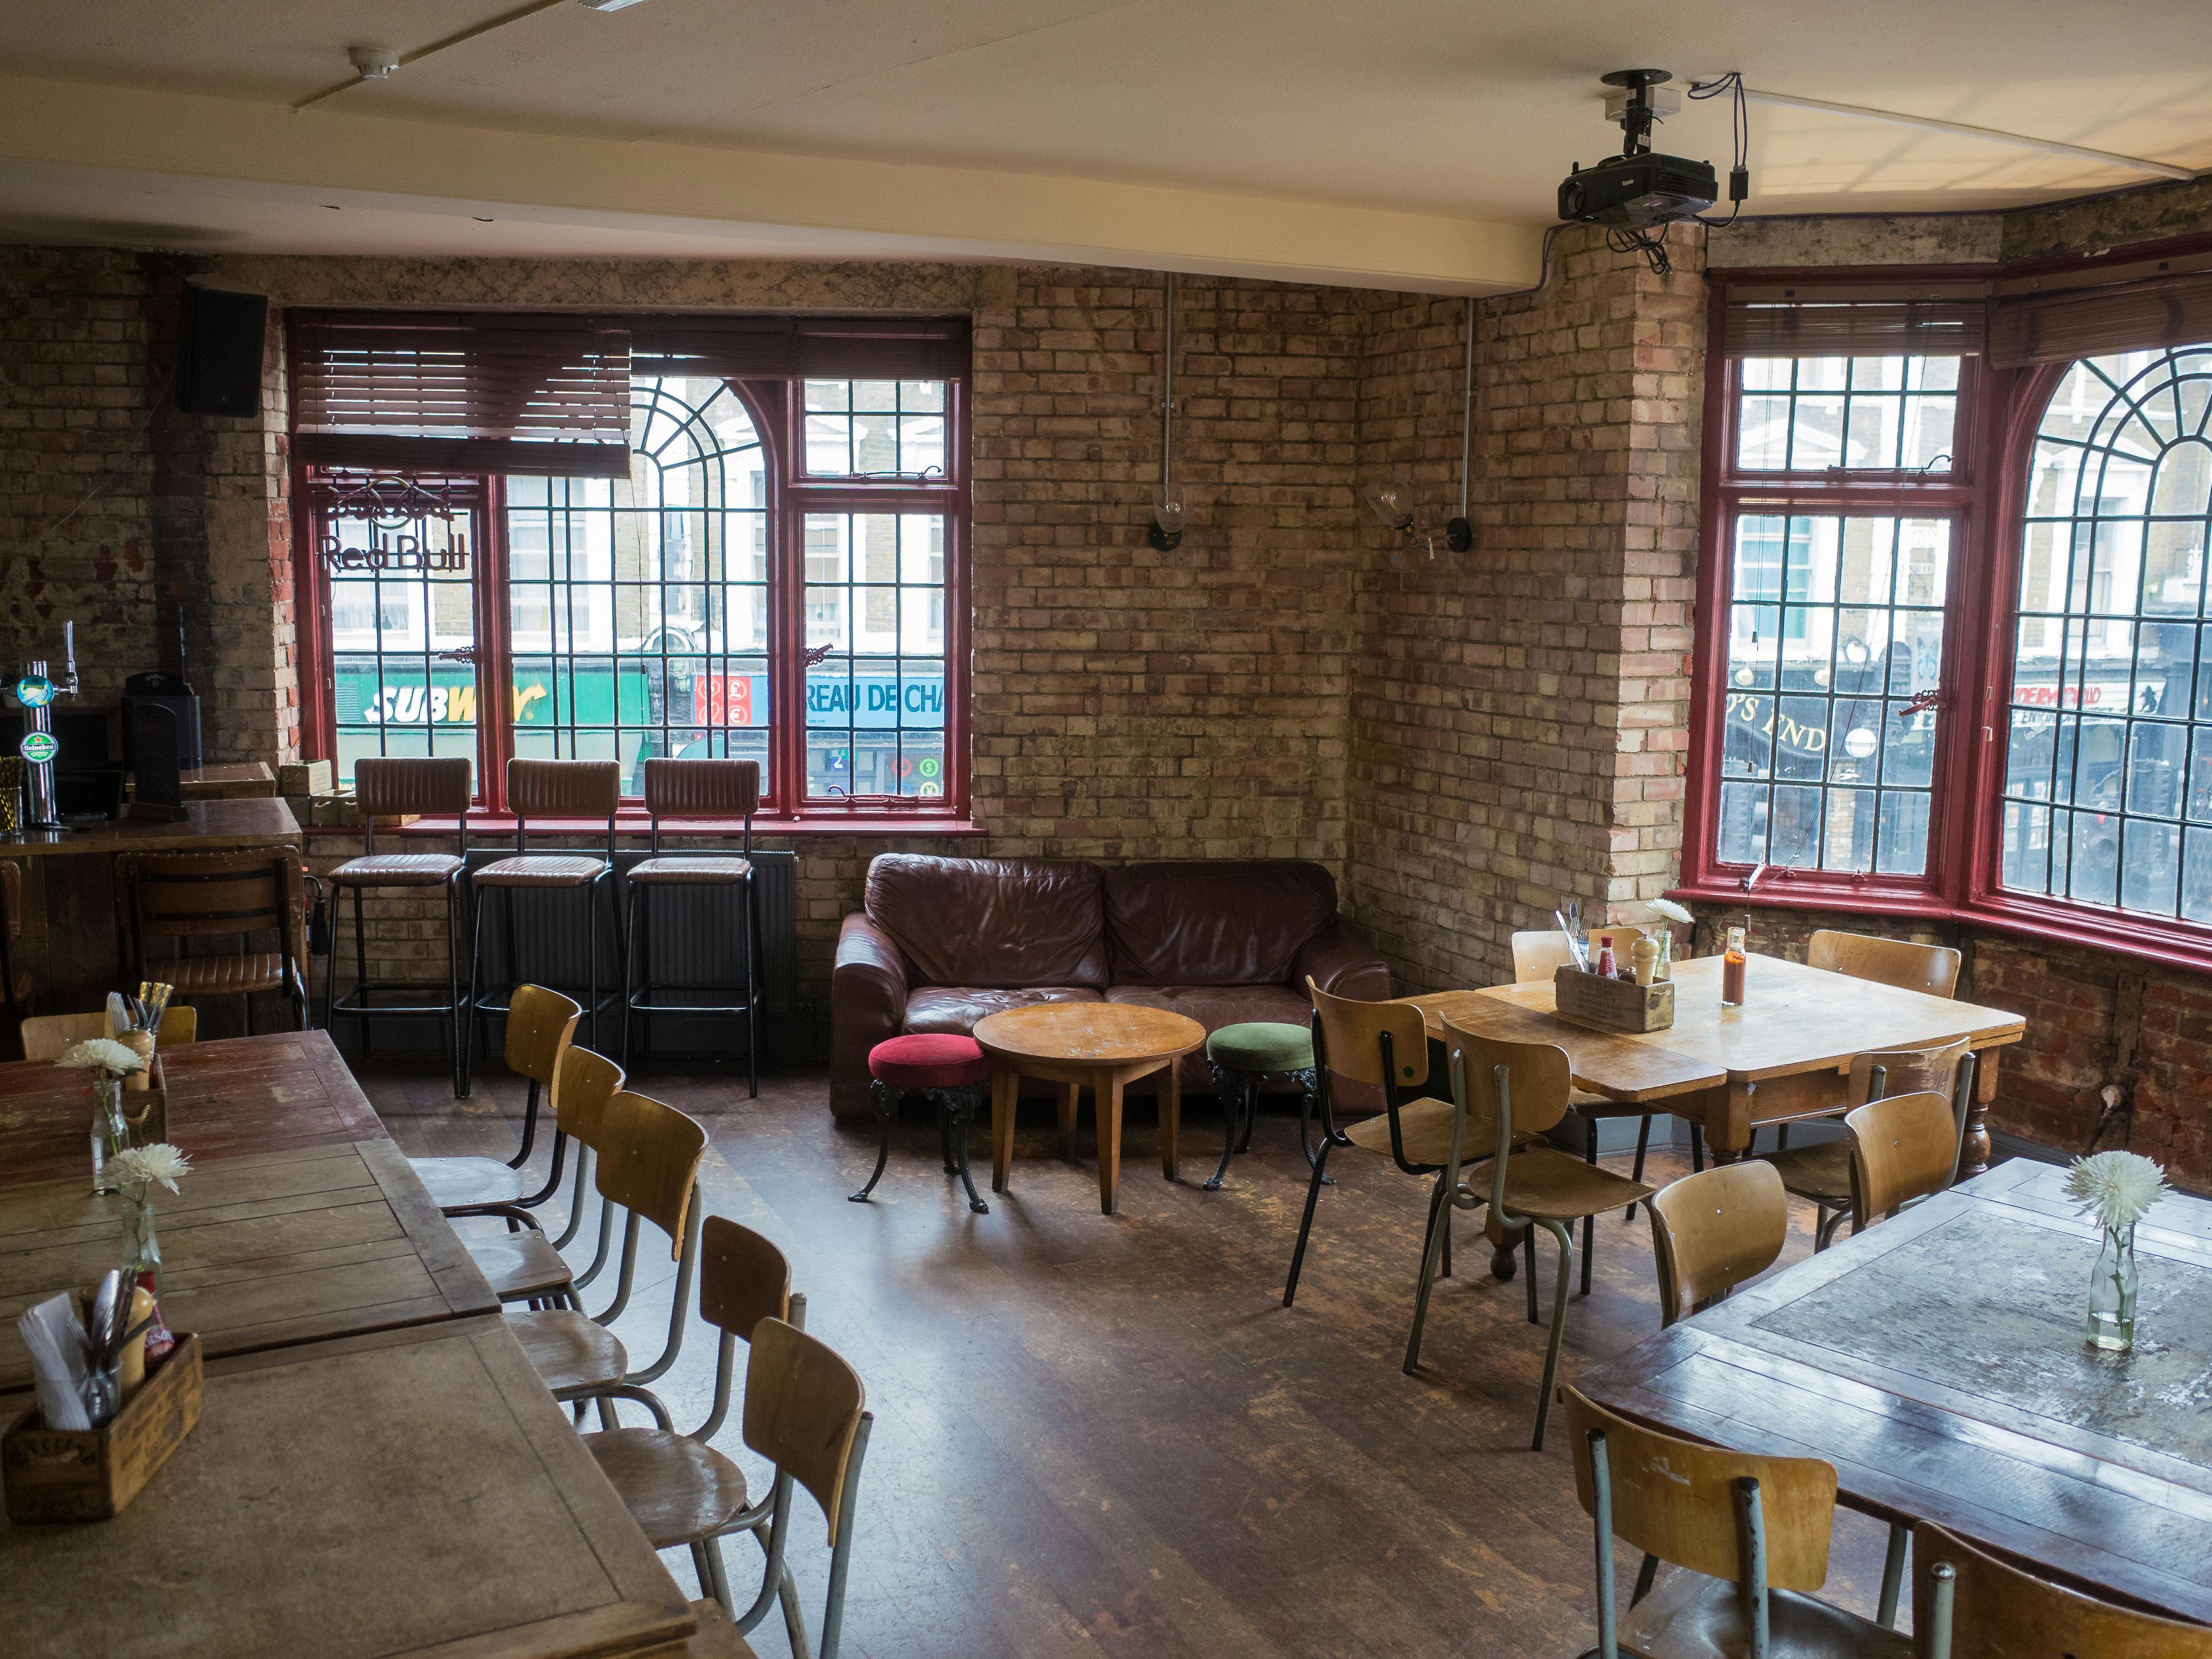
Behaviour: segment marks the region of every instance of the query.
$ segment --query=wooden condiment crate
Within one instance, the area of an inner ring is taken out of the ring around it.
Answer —
[[[88,1431],[46,1429],[35,1407],[16,1420],[0,1440],[0,1474],[7,1516],[17,1524],[112,1519],[131,1502],[198,1421],[204,1393],[203,1352],[197,1334],[185,1334],[111,1422]]]
[[[1555,970],[1555,1003],[1557,1012],[1565,1018],[1598,1029],[1636,1034],[1666,1030],[1673,1025],[1674,1014],[1674,986],[1671,981],[1639,988],[1632,981],[1614,980],[1563,965]]]

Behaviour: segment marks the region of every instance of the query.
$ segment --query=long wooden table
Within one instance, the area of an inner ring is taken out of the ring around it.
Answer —
[[[2100,1355],[2082,1342],[2087,1293],[2099,1235],[2063,1196],[2063,1170],[2016,1159],[1761,1282],[1577,1379],[1575,1386],[1610,1409],[1672,1432],[1749,1452],[1820,1457],[1835,1466],[1844,1500],[1885,1520],[1930,1520],[2057,1582],[2183,1618],[2212,1624],[2212,1202],[2178,1196],[2164,1199],[2137,1231],[2142,1285],[2134,1352]]]
[[[313,1030],[221,1040],[161,1050],[169,1137],[197,1158],[209,1158],[386,1139],[386,1132],[326,1033]],[[89,1176],[90,1080],[88,1073],[40,1062],[0,1064],[0,1186]]]

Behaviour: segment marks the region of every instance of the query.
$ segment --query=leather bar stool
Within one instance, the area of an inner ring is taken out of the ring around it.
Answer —
[[[1305,1091],[1301,1127],[1310,1121],[1316,1087],[1314,1050],[1310,1029],[1285,1023],[1248,1022],[1221,1027],[1208,1036],[1205,1056],[1213,1073],[1224,1112],[1224,1141],[1220,1164],[1203,1188],[1214,1191],[1221,1187],[1233,1152],[1248,1151],[1262,1084],[1268,1073],[1287,1073],[1301,1082]],[[1315,1156],[1308,1145],[1306,1155],[1310,1164]]]
[[[343,906],[333,908],[330,970],[326,978],[324,1026],[335,1036],[335,1016],[343,1012],[359,1019],[362,1054],[371,1053],[373,1018],[403,1015],[444,1014],[451,1038],[456,1097],[467,1093],[463,1054],[465,1039],[459,958],[462,876],[465,868],[472,787],[472,763],[466,757],[399,758],[365,757],[356,763],[355,789],[363,819],[362,854],[338,866],[327,878],[339,891],[351,891],[356,984],[346,999],[336,992],[337,936],[343,921]],[[447,995],[444,1002],[418,1000],[424,988],[419,982],[370,979],[363,897],[369,890],[419,890],[444,889],[448,964]],[[460,855],[427,852],[377,854],[375,821],[379,817],[410,815],[456,817]],[[374,992],[408,992],[410,1000],[376,1006]]]
[[[576,892],[583,898],[586,966],[582,1006],[591,1024],[588,1047],[598,1049],[597,1019],[600,1008],[610,1001],[619,1010],[627,1000],[621,985],[606,999],[599,995],[599,895],[603,887],[612,896],[617,816],[620,799],[620,765],[613,761],[517,758],[507,763],[507,802],[517,820],[515,854],[477,868],[468,878],[473,895],[471,967],[468,995],[469,1038],[464,1048],[461,1092],[466,1094],[480,1015],[507,1012],[508,1001],[488,1000],[481,984],[484,899],[487,890],[501,891],[509,979],[496,994],[507,999],[524,982],[551,984],[550,975],[530,973],[520,958],[512,897],[516,890]],[[532,818],[561,820],[604,819],[606,846],[603,854],[532,854],[527,846],[528,823]],[[618,907],[613,915],[618,978],[626,979],[627,953],[621,947],[622,920]]]
[[[655,1013],[744,1014],[747,1021],[748,1097],[758,1097],[759,1006],[763,984],[758,897],[750,853],[751,818],[759,804],[759,765],[750,759],[655,757],[644,762],[644,795],[652,825],[651,854],[627,871],[631,948],[637,960],[627,965],[635,988],[628,995],[624,1043],[627,1056],[629,1016],[638,1016],[650,1048],[650,1016]],[[676,888],[678,899],[705,902],[713,893],[734,891],[742,907],[746,975],[742,1001],[655,1002],[649,934],[654,891]],[[739,857],[713,852],[661,852],[663,819],[674,821],[744,819],[743,852]]]
[[[978,1195],[970,1176],[968,1152],[969,1124],[984,1101],[992,1074],[991,1063],[974,1038],[950,1034],[908,1034],[877,1044],[867,1057],[872,1079],[871,1103],[880,1123],[879,1159],[866,1184],[849,1201],[866,1202],[884,1171],[889,1156],[892,1120],[902,1093],[920,1093],[934,1104],[938,1112],[941,1154],[945,1173],[959,1175],[974,1213],[988,1213],[988,1206]]]

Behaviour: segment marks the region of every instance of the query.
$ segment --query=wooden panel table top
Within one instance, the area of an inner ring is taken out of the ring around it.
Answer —
[[[1673,1432],[1753,1453],[1818,1456],[1835,1465],[1845,1500],[1884,1519],[1928,1519],[2061,1583],[2200,1622],[2212,1622],[2212,1202],[2176,1196],[2165,1199],[2137,1229],[2142,1285],[2135,1349],[2126,1356],[2095,1352],[2082,1340],[2087,1290],[2100,1235],[2063,1199],[2061,1170],[2016,1159],[1759,1283],[1583,1376],[1576,1385],[1612,1409]]]
[[[172,1328],[198,1332],[209,1357],[495,1311],[499,1302],[468,1252],[397,1146],[387,1140],[196,1160],[175,1194],[155,1188],[156,1228],[164,1259],[159,1296]],[[22,1310],[58,1291],[93,1283],[119,1259],[124,1199],[91,1196],[82,1172],[64,1181],[0,1188],[0,1392],[27,1386],[31,1367],[15,1324]]]
[[[481,1317],[210,1362],[201,1422],[123,1514],[98,1524],[16,1527],[0,1518],[0,1583],[8,1585],[8,1650],[71,1659],[220,1653],[228,1659],[364,1659],[439,1655],[458,1659],[560,1659],[585,1655],[680,1654],[696,1622],[684,1597],[500,1318]]]
[[[1206,1041],[1205,1027],[1182,1014],[1137,1006],[1099,1002],[1042,1005],[1004,1011],[977,1023],[972,1036],[994,1062],[993,1091],[994,1191],[1007,1191],[1012,1158],[1014,1115],[1020,1079],[1025,1076],[1062,1084],[1059,1121],[1064,1157],[1073,1133],[1079,1091],[1088,1085],[1094,1092],[1102,1213],[1115,1214],[1118,1195],[1123,1091],[1127,1083],[1166,1066],[1167,1081],[1161,1104],[1163,1170],[1167,1179],[1176,1179],[1181,1094],[1179,1060]]]
[[[183,807],[186,818],[175,822],[125,819],[48,832],[19,829],[0,832],[0,856],[33,859],[172,850],[217,850],[224,848],[270,844],[300,844],[301,829],[288,804],[279,797],[188,800]]]
[[[386,1131],[326,1033],[313,1030],[212,1041],[161,1050],[169,1138],[198,1160],[251,1152],[286,1151],[386,1139]],[[82,1178],[89,1185],[89,1074],[41,1061],[0,1064],[0,1190],[20,1182]]]
[[[1430,1038],[1441,1042],[1447,1018],[1464,1029],[1498,1040],[1554,1043],[1567,1053],[1575,1085],[1626,1103],[1656,1102],[1726,1084],[1727,1072],[1712,1061],[1674,1052],[1652,1037],[1600,1030],[1561,1019],[1546,1005],[1540,1008],[1525,1005],[1504,993],[1525,988],[1505,987],[1486,990],[1458,990],[1425,994],[1401,999],[1421,1010]],[[1431,1090],[1441,1095],[1449,1079],[1431,1079]]]

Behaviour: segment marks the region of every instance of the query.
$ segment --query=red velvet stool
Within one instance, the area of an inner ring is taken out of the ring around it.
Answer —
[[[959,1175],[973,1212],[988,1213],[988,1204],[978,1196],[969,1173],[968,1148],[969,1126],[984,1100],[991,1076],[991,1063],[972,1037],[946,1034],[909,1034],[881,1042],[870,1051],[871,1104],[880,1123],[879,1158],[866,1184],[849,1201],[866,1202],[883,1175],[889,1158],[892,1121],[901,1095],[918,1092],[934,1103],[938,1110],[940,1150],[945,1172]]]

